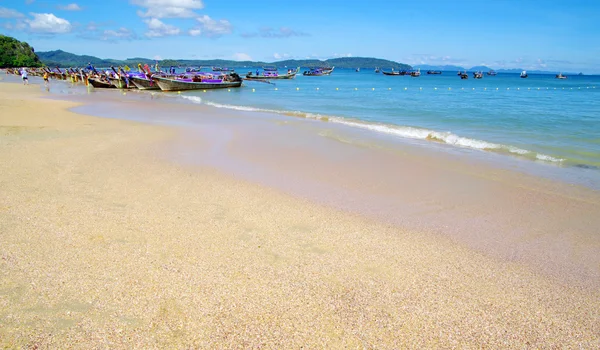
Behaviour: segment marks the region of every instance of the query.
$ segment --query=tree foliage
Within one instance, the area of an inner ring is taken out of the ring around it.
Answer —
[[[42,63],[34,51],[34,49],[24,42],[21,42],[11,37],[0,35],[0,68],[25,67],[38,67],[42,66]]]

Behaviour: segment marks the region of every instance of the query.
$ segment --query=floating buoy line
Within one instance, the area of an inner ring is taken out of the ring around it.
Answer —
[[[458,90],[463,91],[504,91],[502,90],[511,91],[542,91],[549,90],[547,91],[562,90],[575,90],[596,89],[596,86],[587,86],[583,87],[564,87],[560,88],[554,87],[529,87],[521,89],[521,87],[512,88],[510,87],[502,88],[498,87],[494,88],[483,87],[477,88],[476,87],[468,88],[462,87],[459,89],[455,87],[448,87],[446,91],[454,91]],[[383,90],[392,91],[392,87],[384,88],[378,88],[374,87],[368,88],[360,88],[356,87],[352,88],[345,88],[335,87],[334,91],[376,91]],[[403,87],[402,91],[424,91],[431,90],[435,91],[446,90],[445,88],[441,88],[435,87],[431,88],[415,87]],[[307,91],[311,90],[318,91],[328,91],[328,89],[319,87],[307,88],[295,87],[295,91]],[[273,91],[287,90],[276,87],[271,90]],[[256,88],[251,88],[251,92],[256,92]],[[228,93],[232,91],[231,89],[227,89]],[[203,90],[203,92],[207,92],[207,90]]]

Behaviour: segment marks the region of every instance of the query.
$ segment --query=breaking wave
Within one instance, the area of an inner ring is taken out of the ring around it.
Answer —
[[[512,146],[459,136],[450,132],[444,132],[420,128],[368,122],[341,117],[296,111],[288,111],[222,104],[208,101],[203,101],[200,97],[194,96],[180,96],[192,102],[199,104],[203,104],[214,107],[241,111],[270,113],[316,120],[340,124],[352,127],[409,139],[421,140],[450,145],[458,147],[504,154],[509,154],[535,160],[553,163],[562,163],[565,159],[559,158]]]

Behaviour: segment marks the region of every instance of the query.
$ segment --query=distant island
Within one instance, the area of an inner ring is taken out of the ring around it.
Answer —
[[[524,69],[530,74],[555,74],[562,73],[559,71],[554,71],[532,70],[525,69],[521,68],[505,69],[494,69],[487,66],[474,66],[470,68],[466,68],[461,66],[451,65],[417,65],[413,68],[427,71],[427,70],[456,72],[460,71],[475,72],[479,71],[486,72],[493,70],[499,73],[521,73]],[[563,74],[570,75],[578,75],[578,73],[572,72],[568,72],[562,71]]]
[[[361,57],[345,57],[323,60],[312,59],[300,60],[285,60],[272,62],[258,61],[240,61],[216,59],[212,60],[200,60],[170,59],[160,60],[159,63],[162,67],[177,66],[193,67],[202,66],[237,67],[252,67],[270,65],[293,67],[306,67],[308,68],[326,66],[334,66],[337,68],[371,68],[380,67],[384,69],[407,70],[413,69],[410,65],[382,59]],[[124,60],[110,59],[104,59],[93,56],[81,55],[74,54],[60,50],[55,51],[39,52],[37,54],[42,62],[48,66],[71,67],[85,67],[90,63],[95,66],[101,67],[116,66],[135,66],[139,63],[153,65],[155,64],[156,60],[145,58],[129,58]]]

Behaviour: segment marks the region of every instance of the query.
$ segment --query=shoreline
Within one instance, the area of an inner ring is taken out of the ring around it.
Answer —
[[[211,106],[182,103],[176,93],[166,96],[128,91],[101,91],[102,95],[44,95],[55,100],[67,99],[78,103],[69,110],[85,115],[164,126],[178,130],[173,142],[165,144],[157,152],[164,160],[186,166],[216,169],[223,174],[281,191],[292,196],[403,228],[430,231],[496,259],[521,263],[560,281],[595,288],[600,287],[600,258],[596,253],[600,248],[595,236],[600,222],[594,213],[600,211],[600,191],[540,176],[526,166],[531,162],[515,160],[497,163],[485,155],[479,157],[471,151],[432,145],[424,146],[335,124],[323,123],[316,120],[296,120],[276,114],[222,110]],[[513,162],[525,163],[523,168]],[[597,242],[589,246],[590,239]]]
[[[596,238],[600,220],[594,213],[600,211],[600,191],[542,177],[529,169],[519,167],[508,161],[498,164],[487,157],[445,147],[426,147],[366,133],[362,130],[311,120],[296,120],[275,114],[221,110],[211,106],[180,103],[173,93],[168,97],[146,93],[103,91],[102,96],[69,96],[68,100],[78,101],[79,105],[70,110],[83,114],[166,126],[179,131],[175,141],[164,145],[158,153],[167,161],[186,166],[217,169],[221,173],[264,186],[316,203],[404,228],[430,231],[496,259],[524,264],[564,283],[573,283],[594,288],[600,287],[600,245]],[[519,161],[526,167],[531,162]]]
[[[216,113],[238,112],[242,113],[275,114],[279,116],[291,117],[309,121],[314,120],[338,125],[343,128],[360,129],[367,133],[372,133],[382,139],[397,138],[399,143],[420,145],[434,149],[440,149],[446,152],[461,154],[481,159],[489,158],[488,162],[496,161],[507,167],[518,167],[523,171],[540,176],[568,182],[575,182],[600,191],[600,163],[593,160],[592,152],[573,152],[587,155],[592,158],[586,160],[575,158],[559,153],[545,153],[544,148],[532,144],[512,143],[501,138],[482,138],[477,135],[441,128],[436,128],[426,124],[418,126],[411,124],[404,124],[366,119],[344,114],[332,114],[294,110],[269,109],[257,106],[229,104],[222,101],[225,96],[234,97],[233,101],[245,102],[236,97],[240,91],[233,91],[229,94],[218,91],[211,91],[207,94],[191,91],[182,94],[131,90],[123,93],[129,102],[133,102],[129,97],[136,101],[145,100],[158,100],[176,104],[187,103],[201,107],[209,107],[224,111]],[[52,94],[59,95],[68,95],[70,99],[80,99],[85,90],[80,87],[74,87],[58,80],[61,92]],[[116,100],[113,95],[122,93],[115,90],[105,92],[94,88],[92,94],[101,99]],[[596,89],[594,85],[586,87]],[[306,96],[307,100],[315,96]],[[279,90],[286,88],[282,86]]]
[[[383,348],[449,346],[530,347],[563,346],[599,346],[600,293],[595,282],[587,287],[547,277],[528,261],[495,258],[463,243],[470,237],[444,235],[428,228],[394,224],[317,203],[311,197],[299,200],[293,191],[246,179],[260,167],[289,182],[308,178],[301,164],[324,170],[331,159],[343,160],[335,166],[347,176],[340,189],[351,189],[376,172],[347,167],[346,159],[367,167],[391,156],[365,149],[314,136],[314,130],[266,121],[246,120],[240,115],[205,115],[204,125],[182,133],[176,128],[81,115],[66,111],[75,104],[30,97],[26,87],[0,85],[1,135],[0,163],[10,164],[0,176],[7,195],[0,199],[0,226],[7,234],[0,236],[0,345],[50,347],[67,346],[152,347],[286,347],[307,345],[311,347],[374,347]],[[374,182],[389,185],[362,190],[370,198],[403,192],[406,203],[425,206],[404,212],[395,206],[394,217],[419,216],[425,222],[444,218],[422,215],[421,208],[444,210],[451,216],[462,213],[444,205],[445,200],[480,203],[479,193],[462,192],[471,187],[506,196],[494,199],[501,209],[510,209],[515,198],[525,201],[516,210],[535,202],[555,215],[560,210],[592,220],[579,206],[594,210],[596,197],[590,193],[587,202],[527,188],[535,183],[504,192],[502,172],[476,171],[480,178],[466,176],[480,165],[465,169],[462,164],[443,173],[437,171],[453,162],[420,164],[419,157],[394,153],[408,166],[400,172],[391,163],[388,174],[420,178],[420,182],[391,188],[393,177]],[[543,236],[494,237],[497,248],[505,240],[530,249],[530,244],[558,243]],[[313,179],[320,187],[301,182],[299,190],[318,191],[332,186],[340,174],[324,171]],[[569,220],[571,243],[576,244],[587,227]],[[549,250],[551,261],[595,264],[578,256],[559,257]],[[314,140],[314,148],[324,152],[293,152],[299,141]],[[598,236],[589,236],[583,244],[597,254]],[[254,166],[246,170],[226,167],[241,159]],[[416,190],[423,184],[434,185],[426,198]],[[276,129],[276,139],[255,138]],[[544,227],[543,217],[529,225]],[[582,249],[569,252],[589,258]],[[491,226],[483,222],[472,233]],[[456,200],[453,189],[466,195]],[[359,202],[360,193],[348,192]],[[174,161],[167,158],[184,150]]]

